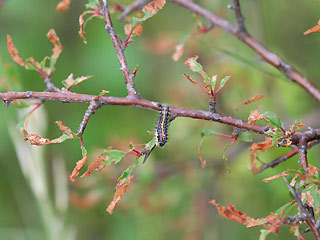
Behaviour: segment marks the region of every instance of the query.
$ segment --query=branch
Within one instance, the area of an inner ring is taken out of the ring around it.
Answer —
[[[124,8],[123,12],[122,13],[118,18],[120,20],[122,20],[128,15],[132,12],[140,8],[145,5],[152,0],[136,0],[135,2],[128,6]]]
[[[287,63],[277,55],[270,51],[254,38],[250,34],[241,32],[239,29],[224,19],[201,7],[195,3],[191,1],[187,0],[171,0],[172,2],[182,6],[203,17],[213,24],[219,27],[228,32],[236,37],[241,41],[247,45],[258,54],[267,62],[276,68],[286,76],[290,80],[298,84],[308,92],[312,96],[320,103],[320,90],[313,85],[308,79]]]
[[[310,216],[306,210],[299,196],[298,195],[288,182],[286,178],[284,176],[283,179],[285,182],[289,190],[295,199],[301,211],[303,216],[305,219],[307,223],[311,229],[314,235],[317,240],[320,240],[320,234],[318,229],[317,228],[315,223],[311,220]]]
[[[55,92],[57,92],[62,91],[58,88],[52,83],[50,78],[45,78],[44,81],[47,87],[48,91]]]
[[[105,28],[109,35],[111,39],[115,49],[120,65],[120,70],[122,71],[126,84],[128,95],[130,97],[139,97],[139,93],[137,91],[132,77],[130,73],[126,58],[124,54],[124,50],[122,46],[120,44],[116,33],[113,27],[107,2],[106,0],[103,0],[104,8],[104,16],[105,24],[106,22]]]
[[[294,156],[298,153],[298,149],[297,147],[295,148],[284,155],[278,158],[267,164],[263,165],[263,166],[257,173],[263,172],[265,170],[271,167],[272,168],[273,168],[279,164],[289,159]],[[318,142],[320,141],[315,140],[313,141],[308,143],[307,148],[309,149],[315,145],[320,143]]]
[[[97,96],[94,96],[96,97],[93,97],[87,110],[86,111],[82,121],[77,132],[77,133],[78,136],[82,136],[85,129],[90,118],[92,114],[94,114],[97,109],[101,107],[101,103],[99,98],[101,97]]]
[[[234,8],[237,23],[238,31],[242,32],[243,34],[247,34],[247,31],[244,25],[245,16],[244,18],[241,12],[240,4],[239,0],[233,0],[233,10]]]
[[[170,113],[175,117],[185,117],[205,120],[217,122],[228,125],[238,128],[243,129],[254,132],[260,134],[265,134],[265,126],[256,124],[252,124],[252,125],[245,121],[220,114],[214,113],[207,111],[198,110],[194,109],[188,109],[180,107],[169,106],[170,108]],[[65,103],[78,102],[89,103],[97,96],[67,92],[36,92],[28,91],[26,92],[0,92],[0,99],[6,102],[9,102],[16,99],[28,99],[51,100],[59,101]],[[101,105],[119,105],[126,106],[139,107],[160,111],[159,103],[140,98],[132,98],[110,97],[100,96],[99,101]]]

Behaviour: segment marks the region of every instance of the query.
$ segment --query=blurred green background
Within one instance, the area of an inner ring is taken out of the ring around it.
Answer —
[[[205,138],[201,152],[209,165],[203,170],[196,155],[201,131],[205,129],[212,129],[230,135],[233,128],[215,123],[183,118],[176,119],[169,128],[169,143],[162,149],[155,149],[145,164],[136,168],[134,181],[111,216],[104,210],[112,199],[117,179],[121,173],[134,159],[129,157],[118,164],[71,184],[68,177],[76,163],[81,157],[80,142],[72,140],[60,144],[32,148],[15,127],[23,113],[12,105],[8,108],[0,107],[0,170],[0,239],[189,239],[259,239],[259,227],[248,229],[244,226],[224,219],[208,201],[214,199],[225,205],[228,200],[242,211],[255,218],[265,217],[290,200],[287,188],[280,179],[266,184],[261,179],[277,174],[287,168],[298,168],[296,157],[277,167],[254,176],[248,169],[249,159],[249,144],[239,142],[226,152],[232,173],[227,172],[222,159],[223,148],[230,140],[217,137]],[[144,98],[186,108],[208,109],[207,96],[181,76],[186,73],[200,80],[199,76],[192,74],[184,64],[187,57],[199,55],[199,60],[210,75],[232,76],[219,96],[217,109],[223,113],[247,120],[251,110],[262,104],[267,109],[279,115],[287,128],[296,120],[302,120],[306,126],[319,127],[320,113],[318,103],[301,88],[285,79],[275,70],[266,64],[251,50],[235,38],[217,28],[204,35],[192,37],[186,43],[184,56],[176,63],[171,58],[175,46],[183,35],[196,30],[194,16],[188,11],[168,2],[164,9],[144,24],[144,34],[136,39],[125,52],[131,70],[138,64],[139,68],[135,81],[138,90]],[[42,91],[46,88],[39,75],[35,72],[25,70],[10,59],[6,47],[6,35],[10,34],[21,55],[25,58],[32,56],[38,60],[50,54],[52,46],[45,36],[50,28],[55,28],[64,48],[51,80],[59,87],[71,72],[76,76],[89,75],[95,76],[72,89],[76,92],[98,95],[102,89],[110,91],[110,96],[126,96],[126,89],[116,56],[102,20],[96,19],[89,22],[86,28],[88,45],[84,45],[78,34],[78,17],[84,10],[85,1],[73,1],[70,10],[59,14],[55,10],[58,1],[31,0],[27,1],[7,0],[0,10],[0,49],[2,69],[9,64],[17,73],[24,91]],[[282,0],[271,0],[265,1],[250,0],[241,1],[249,32],[295,67],[320,87],[318,77],[320,53],[320,34],[303,35],[304,31],[316,25],[319,18],[320,3],[316,1]],[[159,114],[149,110],[117,106],[103,106],[90,120],[84,135],[85,144],[91,161],[104,149],[110,146],[127,151],[130,143],[143,144],[150,140],[151,136],[148,132],[153,130]],[[47,101],[31,118],[28,130],[51,139],[60,136],[60,131],[54,122],[60,120],[76,132],[88,105],[79,103],[65,104]],[[234,23],[233,11],[226,7],[233,1],[204,0],[197,3]],[[274,148],[260,156],[261,161],[270,162],[289,150]],[[266,98],[233,112],[239,103],[258,94],[264,94]],[[116,31],[124,39],[123,26],[127,23],[116,21],[119,11],[112,15]],[[294,239],[284,226],[278,236],[270,235],[267,239]],[[310,163],[318,166],[319,148],[315,147],[309,154]],[[133,1],[117,1],[122,5],[128,5]],[[262,136],[255,136],[254,141],[262,141]],[[239,57],[246,58],[248,62],[240,61]]]

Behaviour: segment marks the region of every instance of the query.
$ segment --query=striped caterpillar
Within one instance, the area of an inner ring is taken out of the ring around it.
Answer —
[[[168,137],[167,131],[168,131],[169,122],[170,110],[168,106],[160,106],[161,108],[160,112],[160,116],[156,126],[155,136],[156,144],[158,147],[162,147],[167,143]]]
[[[155,129],[154,137],[155,141],[155,145],[150,148],[151,149],[146,149],[146,148],[142,150],[143,154],[145,154],[145,157],[143,162],[144,164],[150,154],[156,146],[161,147],[162,147],[167,143],[168,137],[168,133],[167,135],[168,128],[170,121],[169,119],[170,115],[170,110],[168,106],[164,105],[165,106],[160,105],[160,116]]]

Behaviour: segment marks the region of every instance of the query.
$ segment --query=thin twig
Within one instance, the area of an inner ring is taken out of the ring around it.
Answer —
[[[320,90],[312,84],[310,80],[308,79],[287,63],[277,55],[272,52],[265,47],[256,39],[249,34],[245,34],[226,20],[216,15],[204,8],[189,0],[171,0],[171,2],[175,3],[190,10],[195,13],[203,17],[212,23],[226,31],[235,36],[248,46],[258,54],[267,62],[276,68],[280,71],[289,79],[294,82],[298,84],[308,92],[312,96],[320,103]]]
[[[78,129],[77,134],[78,136],[82,136],[85,129],[90,118],[92,114],[94,114],[97,109],[101,107],[102,104],[101,103],[99,99],[99,96],[95,96],[90,103],[90,104],[87,110],[86,111],[82,121]]]
[[[120,70],[122,71],[125,81],[127,89],[128,95],[130,97],[139,97],[139,95],[137,91],[132,77],[131,76],[127,62],[126,58],[124,54],[124,50],[120,43],[113,27],[107,2],[106,0],[103,0],[104,7],[104,11],[105,28],[109,35],[111,39],[115,49],[120,65]]]
[[[289,159],[294,156],[298,153],[298,149],[296,146],[295,148],[284,155],[278,158],[267,164],[263,165],[259,171],[257,173],[263,172],[265,170],[269,168],[273,168],[279,164]],[[308,146],[308,150],[309,149],[315,145],[320,143],[316,140],[310,142],[309,141],[307,148]]]
[[[317,240],[320,240],[320,235],[319,231],[316,226],[316,225],[312,220],[310,217],[310,216],[306,210],[302,202],[300,197],[299,196],[291,186],[288,182],[286,178],[284,176],[283,179],[287,186],[289,190],[295,199],[301,211],[302,215],[306,220],[307,223],[311,229],[314,235]]]
[[[145,5],[152,0],[137,0],[130,5],[124,8],[122,14],[117,18],[120,20],[122,20],[128,15],[132,12],[140,8]]]
[[[245,18],[242,14],[240,6],[240,4],[239,0],[233,0],[233,8],[235,12],[236,19],[238,30],[239,31],[243,33],[243,34],[247,34],[247,31],[244,25],[244,22]]]

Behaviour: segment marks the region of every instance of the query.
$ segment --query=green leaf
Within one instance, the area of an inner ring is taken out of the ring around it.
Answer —
[[[92,9],[97,8],[99,7],[98,2],[97,0],[89,0],[87,4],[84,6],[88,9]]]
[[[252,142],[252,135],[254,135],[250,132],[246,131],[247,132],[240,132],[239,136],[238,137],[239,140],[246,142]]]
[[[223,88],[223,87],[230,78],[232,76],[226,76],[222,79],[221,79],[220,83],[220,87]]]
[[[262,114],[264,114],[265,118],[269,121],[271,125],[277,128],[282,128],[283,125],[279,117],[273,113],[264,109],[261,109],[260,112]]]
[[[222,134],[218,132],[213,130],[207,129],[208,130],[203,130],[201,133],[201,137],[207,136],[210,135],[220,135]]]
[[[286,216],[289,212],[296,204],[292,203],[293,202],[289,202],[285,204],[276,210],[275,213],[279,216]],[[285,208],[285,210],[281,215],[281,213]]]
[[[318,188],[315,184],[312,184],[312,188],[311,188],[310,192],[314,200],[314,205],[316,209],[320,207],[320,196]]]
[[[114,159],[114,164],[118,164],[125,155],[127,153],[119,150],[114,150],[112,149],[108,151],[103,154],[103,157],[109,156],[109,159],[105,161],[104,161],[103,165],[107,165],[106,164],[110,165],[113,161]]]
[[[133,169],[138,166],[139,160],[138,162],[138,158],[137,157],[133,164],[126,169],[118,179],[119,182],[122,178],[123,179],[126,178],[130,176]]]

